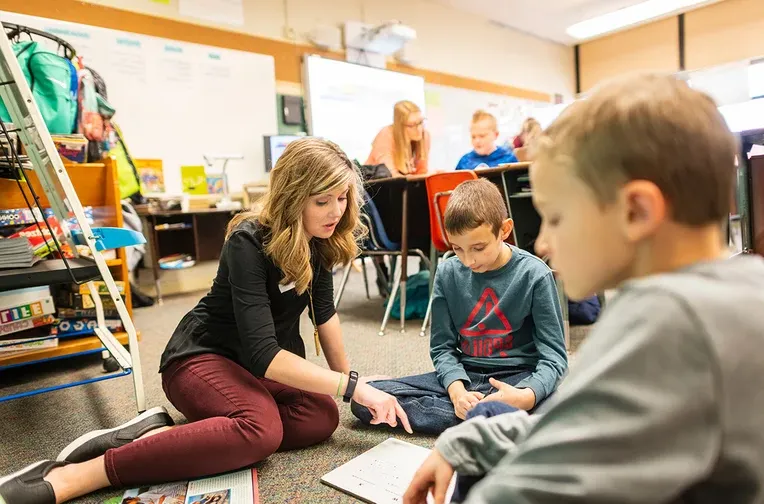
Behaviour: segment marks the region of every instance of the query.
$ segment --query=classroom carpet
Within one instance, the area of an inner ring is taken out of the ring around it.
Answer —
[[[72,440],[90,430],[113,427],[130,419],[136,414],[131,377],[115,379],[0,403],[0,475],[7,474],[43,458],[53,458]],[[275,454],[258,466],[261,503],[349,503],[358,501],[320,483],[321,476],[392,436],[429,448],[435,442],[433,437],[409,434],[387,428],[371,428],[360,425],[344,403],[340,403],[340,427],[328,441],[309,449]],[[360,273],[352,272],[339,310],[346,348],[352,367],[362,374],[385,374],[397,376],[433,371],[428,352],[428,337],[419,337],[420,321],[407,321],[405,334],[399,332],[399,321],[392,319],[385,336],[379,336],[378,331],[384,308],[380,297],[374,293],[374,278],[371,274],[372,298],[367,301]],[[148,407],[164,405],[179,424],[186,421],[164,396],[158,372],[159,359],[166,343],[179,320],[203,296],[202,292],[166,298],[163,305],[134,310],[134,321],[141,334],[140,350],[147,403]],[[48,387],[76,380],[102,376],[100,356],[96,355],[42,364],[0,373],[0,395],[5,396],[33,388]],[[123,494],[120,489],[108,489],[71,501],[83,504],[98,504]],[[323,357],[317,358],[313,349],[312,328],[307,317],[303,317],[302,328],[309,359],[326,367]],[[571,330],[573,349],[585,336],[589,328],[575,327]]]

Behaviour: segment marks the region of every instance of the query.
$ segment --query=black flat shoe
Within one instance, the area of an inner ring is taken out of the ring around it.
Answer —
[[[58,455],[57,460],[73,463],[77,463],[93,459],[105,454],[107,450],[120,447],[133,441],[151,430],[161,427],[172,426],[174,422],[164,407],[157,407],[146,411],[135,418],[121,425],[111,429],[95,430],[81,436],[71,443]]]
[[[0,478],[0,500],[7,504],[55,504],[56,500],[52,486],[43,479],[52,469],[66,465],[66,462],[44,460],[35,463],[13,474]]]

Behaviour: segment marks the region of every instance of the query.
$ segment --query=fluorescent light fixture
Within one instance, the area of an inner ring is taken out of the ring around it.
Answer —
[[[567,28],[566,32],[571,36],[578,39],[584,39],[593,37],[630,26],[677,11],[703,3],[708,3],[708,0],[648,0],[634,5],[577,23]]]

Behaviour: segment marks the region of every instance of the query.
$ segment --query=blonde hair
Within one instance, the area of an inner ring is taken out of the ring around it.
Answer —
[[[660,189],[670,206],[672,220],[685,225],[697,226],[718,222],[728,214],[733,190],[737,143],[711,97],[691,88],[684,82],[670,76],[645,75],[616,80],[601,88],[588,98],[574,103],[564,111],[544,133],[537,143],[536,163],[540,165],[553,163],[569,165],[583,182],[590,187],[601,205],[615,201],[619,187],[632,180],[648,180]]]
[[[508,211],[504,199],[496,186],[491,182],[485,179],[478,179],[463,182],[459,184],[449,197],[444,218],[444,224],[446,231],[450,234],[463,234],[486,224],[490,226],[494,234],[498,235],[501,225],[508,217]]]
[[[334,191],[348,185],[347,206],[331,237],[324,239],[316,239],[313,248],[322,266],[329,269],[338,264],[347,264],[357,256],[358,250],[357,242],[367,231],[359,219],[360,209],[363,203],[361,178],[357,168],[337,145],[329,141],[317,138],[305,138],[293,141],[286,148],[271,172],[269,185],[260,213],[244,212],[234,217],[228,225],[226,239],[242,222],[256,220],[269,229],[264,240],[264,251],[284,273],[282,284],[294,283],[298,294],[305,293],[312,279],[311,247],[303,225],[303,211],[310,197]]]
[[[493,130],[498,131],[497,121],[495,116],[484,110],[480,109],[475,111],[472,117],[471,124],[475,124],[481,121],[490,121]]]
[[[393,137],[394,143],[393,156],[393,160],[396,170],[403,174],[409,174],[409,163],[413,160],[426,160],[427,154],[424,143],[426,132],[423,132],[423,137],[418,141],[412,142],[407,140],[406,134],[407,122],[410,115],[414,113],[421,113],[420,109],[415,103],[405,100],[396,103],[394,107],[393,128]]]

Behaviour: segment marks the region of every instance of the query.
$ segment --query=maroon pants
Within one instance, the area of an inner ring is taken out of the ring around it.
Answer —
[[[170,402],[188,419],[188,423],[105,452],[105,464],[108,477],[113,486],[129,486],[189,479],[243,468],[263,460],[276,451],[307,447],[328,439],[338,426],[339,417],[337,405],[330,396],[306,392],[263,378],[257,378],[233,361],[214,354],[202,354],[171,363],[162,375],[163,388]]]

